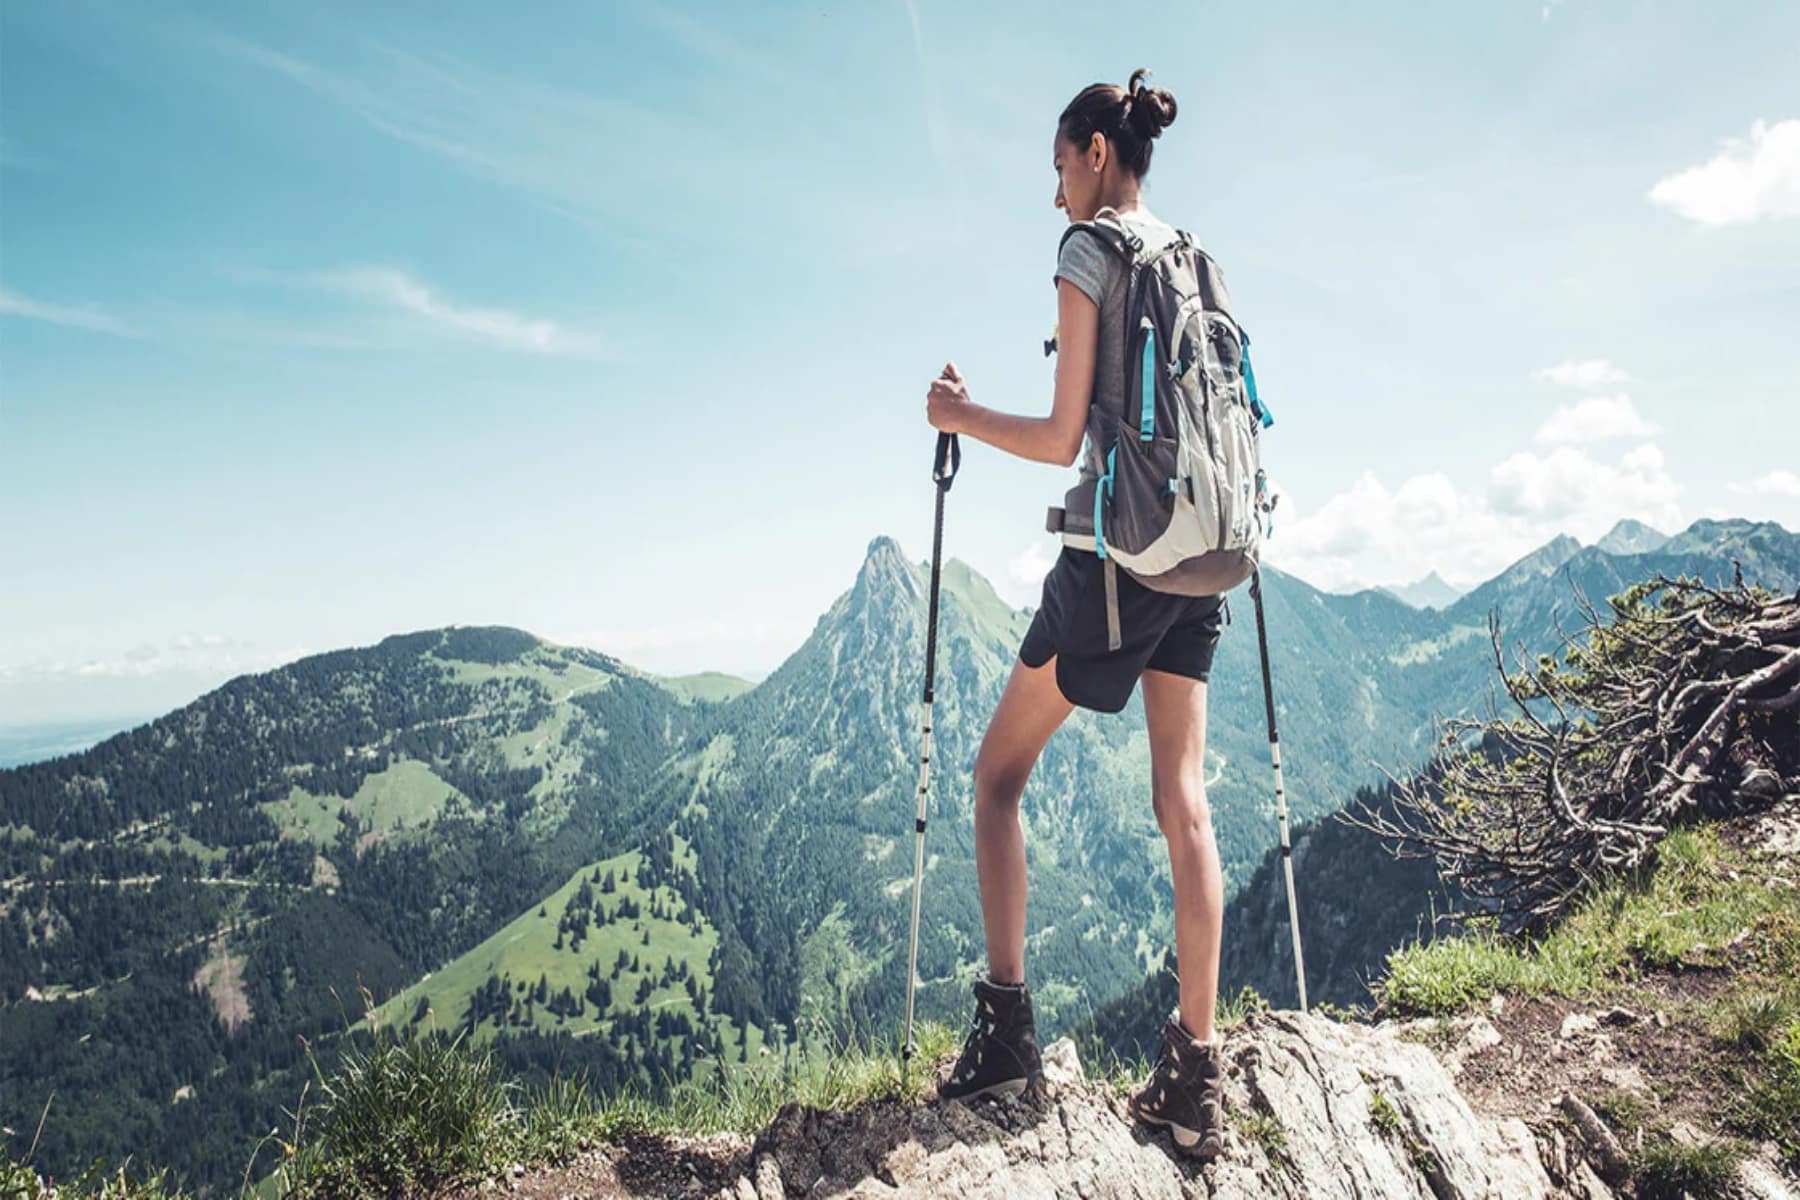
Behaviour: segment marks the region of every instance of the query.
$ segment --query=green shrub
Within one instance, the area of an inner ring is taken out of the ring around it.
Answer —
[[[28,1197],[32,1200],[44,1194],[44,1183],[28,1165],[8,1159],[0,1159],[0,1197],[5,1197],[9,1200],[24,1200]]]
[[[35,1200],[52,1195],[73,1200],[78,1197],[87,1200],[185,1200],[185,1195],[171,1185],[166,1169],[135,1178],[130,1174],[128,1164],[112,1167],[98,1160],[72,1181],[51,1181],[41,1180],[30,1166],[23,1162],[0,1161],[0,1196],[8,1200]]]

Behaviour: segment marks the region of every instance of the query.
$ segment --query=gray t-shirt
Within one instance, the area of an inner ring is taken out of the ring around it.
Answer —
[[[1124,285],[1128,274],[1118,254],[1091,234],[1075,234],[1062,245],[1054,278],[1067,278],[1089,296],[1099,308],[1095,370],[1085,452],[1080,461],[1080,483],[1086,484],[1102,475],[1104,467],[1094,434],[1098,426],[1093,408],[1103,404],[1111,411],[1123,411],[1126,382],[1125,362],[1127,301]],[[1176,240],[1177,231],[1142,207],[1122,215],[1109,208],[1101,211],[1116,217],[1126,228],[1143,239],[1145,255]]]

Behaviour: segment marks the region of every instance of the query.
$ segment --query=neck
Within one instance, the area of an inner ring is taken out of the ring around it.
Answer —
[[[1140,196],[1140,186],[1134,178],[1114,181],[1111,186],[1103,187],[1100,202],[1100,208],[1110,207],[1121,213],[1132,212],[1141,209]]]

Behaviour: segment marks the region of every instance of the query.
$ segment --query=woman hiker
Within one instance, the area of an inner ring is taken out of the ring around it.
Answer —
[[[1024,786],[1046,742],[1076,705],[1103,712],[1120,712],[1141,679],[1152,761],[1152,802],[1170,851],[1180,1006],[1164,1024],[1161,1052],[1149,1079],[1131,1093],[1129,1108],[1140,1120],[1169,1125],[1181,1150],[1210,1159],[1222,1150],[1222,1063],[1214,1026],[1223,903],[1221,869],[1203,782],[1207,680],[1219,634],[1220,597],[1174,595],[1147,589],[1121,570],[1116,581],[1122,645],[1109,652],[1102,563],[1094,552],[1065,545],[1043,584],[1041,601],[980,747],[974,769],[976,857],[989,966],[974,982],[976,1010],[972,1031],[940,1096],[951,1098],[1021,1092],[1042,1073],[1023,961],[1027,891],[1026,855],[1018,811]],[[1099,237],[1079,234],[1067,238],[1056,265],[1058,366],[1050,416],[1026,418],[975,404],[953,362],[929,387],[926,416],[938,431],[968,435],[1022,458],[1068,466],[1075,462],[1088,434],[1079,487],[1089,503],[1101,469],[1089,401],[1117,412],[1125,406],[1125,267]],[[1176,117],[1176,101],[1165,89],[1145,87],[1140,69],[1125,88],[1097,83],[1081,91],[1060,114],[1054,140],[1055,206],[1076,222],[1107,214],[1141,237],[1147,254],[1175,240],[1177,231],[1150,213],[1139,196],[1155,139]]]

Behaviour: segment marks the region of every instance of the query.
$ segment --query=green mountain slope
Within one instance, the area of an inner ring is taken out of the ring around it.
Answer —
[[[151,1148],[196,1182],[222,1182],[241,1166],[240,1153],[281,1120],[308,1073],[298,1037],[324,1049],[360,1008],[360,988],[384,998],[474,946],[614,845],[640,845],[635,804],[698,711],[606,655],[546,645],[516,630],[460,628],[400,636],[235,680],[187,707],[74,756],[0,773],[0,1126],[34,1129],[50,1091],[59,1095],[44,1122],[42,1162],[74,1163]],[[625,1051],[598,1065],[600,1078],[623,1079],[639,1069]]]
[[[600,653],[548,645],[516,629],[457,628],[404,635],[235,680],[183,709],[70,757],[0,772],[0,1127],[33,1130],[53,1089],[38,1161],[66,1165],[147,1149],[196,1183],[224,1187],[310,1076],[299,1039],[326,1057],[368,990],[381,1019],[411,1029],[466,1029],[527,1078],[582,1068],[602,1091],[634,1078],[656,1086],[821,1022],[895,1025],[904,1002],[927,569],[876,538],[855,580],[786,663],[756,686],[657,680]],[[1432,716],[1482,704],[1489,675],[1482,594],[1529,640],[1554,636],[1547,619],[1573,578],[1605,582],[1659,563],[1728,572],[1730,557],[1791,585],[1800,555],[1780,527],[1701,522],[1651,554],[1625,557],[1555,544],[1442,612],[1415,610],[1379,592],[1332,596],[1271,568],[1264,583],[1290,802],[1298,822],[1336,811],[1383,766],[1403,771],[1428,751]],[[1071,1026],[1157,970],[1171,938],[1167,853],[1152,818],[1141,704],[1112,717],[1079,712],[1050,742],[1023,802],[1032,881],[1027,964],[1046,1034]],[[984,953],[970,819],[972,760],[1027,623],[973,569],[945,565],[934,770],[920,961],[920,1013],[960,1023]],[[1284,939],[1256,874],[1275,836],[1253,612],[1245,593],[1234,594],[1209,690],[1209,790],[1237,922],[1260,910],[1263,933],[1238,939],[1273,964]],[[1342,861],[1332,878],[1369,877],[1368,896],[1399,877],[1323,828],[1301,839],[1301,856]],[[1356,926],[1358,909],[1321,887],[1317,922]],[[1320,951],[1332,978],[1355,972]]]
[[[702,672],[683,676],[663,677],[657,681],[679,696],[694,702],[716,703],[731,699],[749,690],[754,686],[753,682],[722,672]]]

